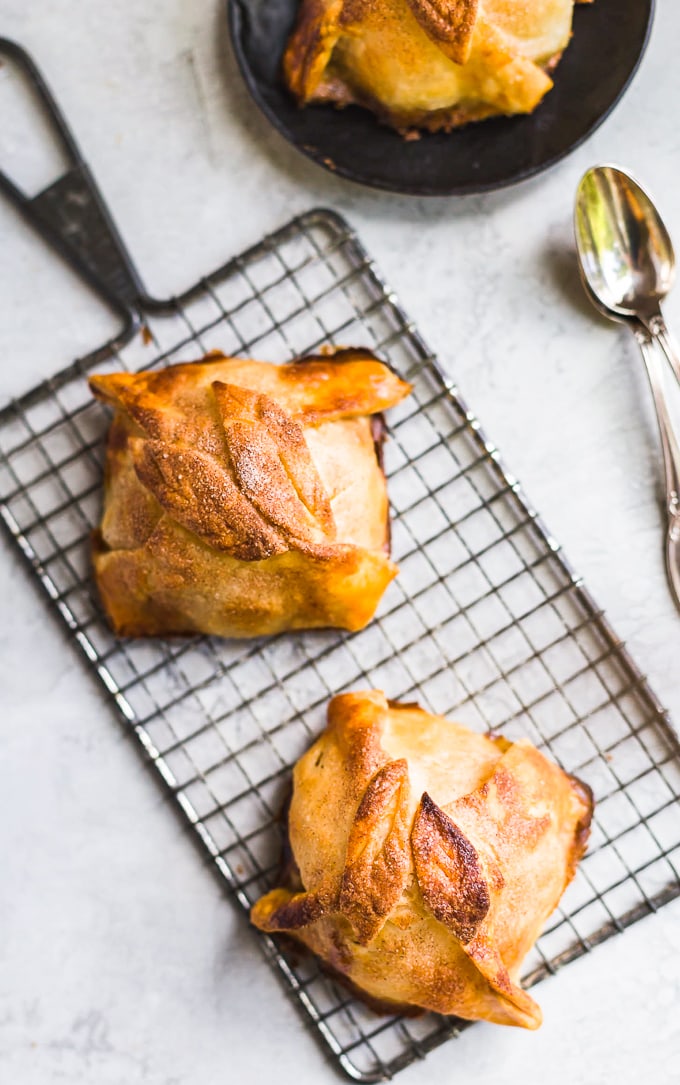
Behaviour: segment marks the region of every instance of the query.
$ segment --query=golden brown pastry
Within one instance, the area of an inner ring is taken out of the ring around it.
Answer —
[[[89,380],[93,393],[115,409],[108,442],[103,521],[94,539],[94,573],[105,608],[117,633],[134,636],[200,632],[232,637],[272,634],[286,629],[332,626],[355,630],[369,622],[384,590],[398,570],[389,558],[389,516],[385,481],[380,461],[380,413],[408,395],[409,387],[368,351],[346,350],[284,366],[212,355],[198,363],[175,365],[157,372],[96,376]]]
[[[298,22],[284,56],[285,81],[302,105],[314,102],[363,105],[400,130],[445,130],[494,115],[532,112],[553,84],[549,75],[570,40],[574,0],[301,0]]]
[[[460,1017],[535,1028],[541,1023],[540,1008],[518,984],[519,967],[574,873],[587,842],[593,803],[589,789],[542,756],[529,742],[483,736],[413,706],[388,702],[379,690],[336,696],[329,704],[327,729],[296,765],[287,827],[292,859],[282,885],[256,902],[251,913],[254,924],[266,932],[287,932],[313,950],[325,964],[369,1000],[387,1010],[418,1007]]]

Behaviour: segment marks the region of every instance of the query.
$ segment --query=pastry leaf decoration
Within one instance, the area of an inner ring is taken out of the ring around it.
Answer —
[[[336,531],[329,498],[310,455],[301,426],[274,400],[263,394],[220,382],[214,382],[212,388],[220,413],[232,467],[241,490],[265,517],[289,534],[303,538],[320,531],[331,538]]]
[[[448,927],[463,944],[470,942],[490,909],[490,896],[487,882],[477,850],[444,811],[435,804],[428,794],[424,793],[415,817],[411,833],[411,843],[416,874],[423,899],[437,919]]]
[[[479,0],[408,0],[416,18],[425,31],[437,42],[450,59],[459,64],[464,64],[470,56],[472,40],[478,14]]]
[[[409,786],[407,762],[402,759],[387,763],[372,778],[361,801],[349,834],[345,867],[339,891],[337,909],[350,922],[361,944],[366,945],[373,940],[402,894],[409,868],[407,819]]]
[[[132,437],[129,443],[136,474],[167,513],[180,524],[213,547],[230,553],[242,560],[255,560],[282,552],[288,548],[274,527],[264,519],[250,501],[242,493],[228,469],[214,457],[183,444],[169,445],[162,441]]]
[[[157,417],[159,411],[147,412],[150,435],[129,439],[137,476],[175,520],[215,548],[229,552],[243,561],[259,560],[293,549],[333,542],[336,530],[329,498],[311,458],[301,426],[271,397],[215,380],[210,389],[216,417],[185,416],[179,424],[175,408],[171,426]],[[144,429],[143,415],[136,411],[136,424]]]

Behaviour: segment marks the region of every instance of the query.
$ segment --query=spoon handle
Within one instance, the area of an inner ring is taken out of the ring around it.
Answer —
[[[680,382],[680,351],[676,342],[666,323],[664,318],[660,311],[649,321],[646,326],[653,337],[660,345],[669,363],[678,382]]]
[[[662,446],[666,491],[666,509],[668,521],[666,548],[667,573],[676,602],[680,607],[680,448],[668,409],[663,382],[663,361],[656,347],[657,342],[663,346],[658,336],[650,334],[649,330],[641,325],[634,333],[640,347],[645,364],[654,401]],[[680,364],[677,370],[673,367],[680,381]],[[676,353],[675,362],[679,361]]]

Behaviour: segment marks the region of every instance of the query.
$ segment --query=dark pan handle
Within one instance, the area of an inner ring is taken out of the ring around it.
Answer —
[[[13,62],[27,79],[67,160],[67,171],[36,196],[29,197],[0,169],[0,192],[4,193],[24,217],[108,304],[129,314],[137,309],[139,298],[146,292],[91,173],[65,120],[42,75],[29,55],[16,43],[0,37],[0,58],[5,57]]]

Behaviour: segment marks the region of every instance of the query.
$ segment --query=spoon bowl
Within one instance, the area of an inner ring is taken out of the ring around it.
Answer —
[[[632,177],[615,166],[606,165],[590,169],[581,180],[577,193],[575,216],[575,235],[582,277],[589,291],[611,317],[642,319],[644,323],[659,314],[661,301],[671,289],[675,276],[675,256],[670,236],[650,197]]]

